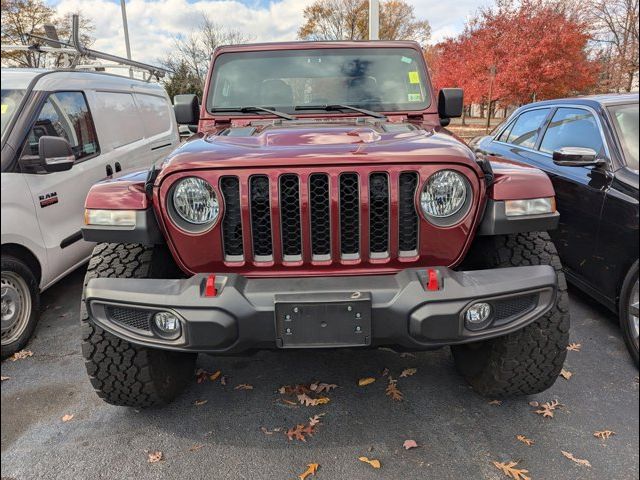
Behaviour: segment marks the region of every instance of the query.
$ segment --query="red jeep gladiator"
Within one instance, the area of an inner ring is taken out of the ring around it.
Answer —
[[[425,350],[450,346],[459,371],[478,393],[491,397],[534,394],[553,385],[565,359],[569,325],[566,285],[555,249],[546,231],[558,225],[553,186],[542,171],[479,158],[443,128],[462,111],[462,91],[455,89],[432,90],[423,54],[416,42],[297,42],[219,47],[213,54],[201,107],[194,95],[175,97],[177,122],[197,128],[197,133],[151,170],[95,184],[86,201],[84,239],[98,242],[88,268],[81,310],[84,358],[92,384],[103,399],[111,404],[144,407],[171,401],[192,378],[197,353],[230,354],[255,349],[286,349],[390,346],[400,350]]]

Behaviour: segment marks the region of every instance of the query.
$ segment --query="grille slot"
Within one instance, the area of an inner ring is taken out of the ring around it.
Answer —
[[[372,173],[369,178],[369,199],[370,217],[369,228],[370,252],[372,257],[387,257],[389,252],[389,191],[388,176],[384,173]]]
[[[360,227],[360,213],[359,184],[358,175],[354,173],[345,173],[340,175],[340,196],[339,200],[340,218],[340,241],[342,257],[346,259],[354,259],[359,257]]]
[[[301,242],[300,194],[300,189],[298,176],[293,174],[287,174],[280,177],[279,187],[281,217],[282,249],[285,260],[300,260],[302,251]]]
[[[265,175],[258,175],[250,177],[250,205],[252,228],[252,234],[254,258],[258,261],[268,261],[272,259],[273,250],[272,245],[272,232],[271,223],[269,178]]]
[[[309,179],[309,196],[311,231],[311,246],[313,258],[317,260],[326,260],[330,259],[331,253],[331,233],[330,210],[329,179],[326,174],[312,174]]]
[[[522,315],[529,312],[535,308],[538,302],[539,293],[535,293],[516,297],[500,299],[493,302],[495,324],[506,323],[514,317]]]
[[[416,190],[418,183],[418,175],[414,172],[405,172],[400,174],[399,179],[399,197],[398,202],[399,210],[398,215],[399,229],[399,252],[401,256],[417,255],[418,243],[418,232],[419,220],[414,200]]]
[[[225,259],[231,261],[239,261],[244,258],[242,220],[241,216],[240,199],[239,181],[237,177],[226,176],[221,178],[220,184],[222,193],[224,200],[225,212],[222,222],[223,244]]]
[[[147,332],[151,331],[150,322],[151,312],[147,310],[120,307],[116,306],[106,306],[105,310],[108,318],[112,321],[126,327]]]

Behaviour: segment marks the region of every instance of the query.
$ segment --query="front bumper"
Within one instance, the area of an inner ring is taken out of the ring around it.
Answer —
[[[117,336],[137,344],[172,350],[217,353],[233,353],[255,348],[280,348],[394,345],[409,349],[426,349],[492,338],[520,329],[550,310],[556,301],[557,277],[551,266],[522,267],[462,272],[439,267],[433,269],[437,276],[437,290],[429,290],[426,269],[406,269],[394,275],[374,276],[252,279],[233,274],[221,274],[215,276],[216,296],[205,296],[207,275],[203,274],[180,280],[94,278],[88,282],[85,294],[91,321]],[[473,331],[465,327],[464,313],[467,307],[476,301],[486,301],[492,306],[492,318],[484,329]],[[177,315],[182,324],[178,338],[163,338],[154,326],[152,316],[159,311],[168,311]]]

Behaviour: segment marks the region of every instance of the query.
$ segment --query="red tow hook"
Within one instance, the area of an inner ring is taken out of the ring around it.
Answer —
[[[206,280],[205,287],[204,296],[207,297],[213,297],[217,296],[217,290],[215,286],[215,281],[216,277],[215,274],[209,274],[209,275]]]
[[[434,269],[428,269],[427,272],[428,279],[426,287],[428,291],[436,291],[440,289],[440,285],[438,276],[438,272]]]

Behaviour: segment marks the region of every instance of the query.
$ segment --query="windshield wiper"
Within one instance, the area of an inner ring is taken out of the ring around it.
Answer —
[[[350,110],[358,112],[363,114],[369,116],[380,119],[386,119],[386,116],[378,112],[373,111],[361,108],[357,106],[352,105],[338,104],[331,104],[327,105],[299,105],[294,107],[295,111],[306,110],[320,110],[331,111]]]
[[[212,108],[211,111],[215,113],[220,112],[239,112],[243,113],[260,112],[266,112],[284,119],[289,120],[296,120],[296,117],[270,108],[258,106],[245,106],[241,107],[228,107]]]

